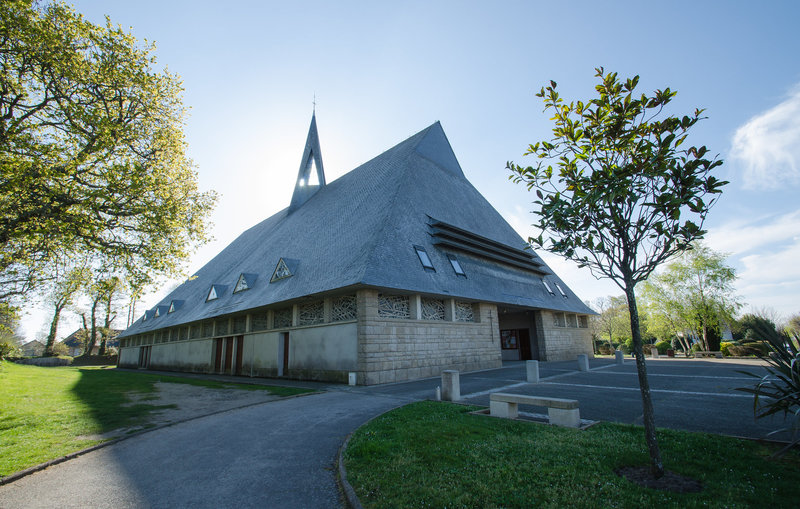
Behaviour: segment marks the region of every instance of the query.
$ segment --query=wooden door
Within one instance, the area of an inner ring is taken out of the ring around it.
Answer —
[[[517,331],[519,340],[520,350],[520,354],[521,360],[532,360],[532,356],[529,329],[519,329]]]
[[[235,375],[241,375],[242,371],[243,353],[243,336],[237,336],[236,339],[236,356],[235,371]]]
[[[221,370],[223,349],[222,339],[218,338],[214,340],[215,342],[215,351],[214,372],[218,374]]]
[[[233,337],[225,338],[224,337],[225,345],[224,373],[228,374],[231,373],[232,366],[233,348]]]

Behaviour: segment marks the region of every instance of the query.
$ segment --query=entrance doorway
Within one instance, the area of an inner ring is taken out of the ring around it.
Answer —
[[[536,312],[532,310],[521,311],[499,308],[498,313],[498,323],[500,331],[502,360],[541,360],[536,323]]]
[[[280,334],[280,338],[278,344],[278,357],[277,361],[278,371],[278,376],[287,376],[289,368],[289,353],[290,349],[289,340],[289,332],[284,332]]]

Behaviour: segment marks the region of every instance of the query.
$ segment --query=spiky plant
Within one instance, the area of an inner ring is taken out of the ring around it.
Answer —
[[[800,335],[795,331],[782,333],[768,327],[759,327],[756,331],[769,347],[769,355],[758,355],[768,363],[765,376],[744,371],[740,372],[758,379],[754,387],[743,387],[736,390],[754,394],[754,414],[757,419],[783,412],[785,426],[771,432],[768,436],[783,432],[789,432],[791,438],[788,446],[777,453],[780,454],[800,441]]]

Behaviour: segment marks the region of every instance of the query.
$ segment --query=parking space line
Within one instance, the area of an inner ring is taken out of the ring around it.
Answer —
[[[501,387],[469,394],[465,395],[462,395],[462,399],[473,398],[487,395],[496,392],[500,392],[509,389],[519,387],[524,385],[528,385],[528,382],[522,382],[513,384]]]
[[[662,374],[648,373],[647,377],[677,377],[692,378],[715,379],[747,380],[752,381],[755,379],[752,377],[744,377],[722,376],[696,375],[668,374]],[[638,376],[637,372],[605,372],[608,374],[633,375]]]
[[[752,399],[753,395],[702,392],[659,389],[651,389],[650,393],[663,393],[687,395],[710,396],[716,397],[747,398]],[[639,388],[626,387],[583,384],[575,384],[555,382],[540,382],[539,385],[563,385],[573,387],[578,387],[595,388],[607,390],[623,390],[640,392]],[[485,391],[488,393],[494,391]]]

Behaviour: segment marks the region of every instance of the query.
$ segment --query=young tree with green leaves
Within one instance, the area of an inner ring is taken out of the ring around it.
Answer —
[[[624,296],[609,296],[596,299],[594,303],[595,310],[600,314],[591,318],[597,324],[598,332],[606,337],[609,344],[613,349],[615,339],[618,343],[623,339],[630,336],[630,324],[627,306]]]
[[[56,256],[72,253],[92,254],[116,265],[121,272],[149,278],[177,273],[193,245],[208,240],[206,220],[215,200],[215,193],[199,192],[183,134],[185,111],[182,102],[179,76],[156,69],[152,43],[143,46],[129,33],[109,22],[104,26],[93,25],[61,1],[6,0],[0,4],[0,233],[0,299],[27,293]]]
[[[719,339],[722,325],[734,323],[734,315],[739,306],[739,302],[734,294],[735,270],[725,263],[727,254],[717,253],[701,243],[695,242],[691,250],[684,252],[674,261],[668,264],[665,270],[649,278],[644,287],[649,309],[653,309],[655,314],[666,314],[678,328],[674,332],[691,332],[699,338],[704,350],[719,350]]]
[[[536,191],[537,225],[541,233],[530,241],[589,268],[595,276],[612,279],[624,292],[629,309],[632,335],[642,400],[646,440],[650,455],[653,476],[663,476],[663,466],[657,440],[653,409],[643,351],[635,288],[670,256],[686,249],[705,233],[702,227],[707,214],[725,182],[716,179],[710,172],[723,162],[708,157],[706,147],[682,147],[689,131],[702,117],[702,109],[681,117],[662,114],[676,93],[670,89],[656,90],[652,96],[634,93],[640,77],[622,80],[598,67],[597,97],[587,102],[564,102],[552,81],[537,94],[553,114],[553,139],[531,144],[525,154],[535,156],[539,161],[533,166],[520,166],[510,162],[511,179]]]

